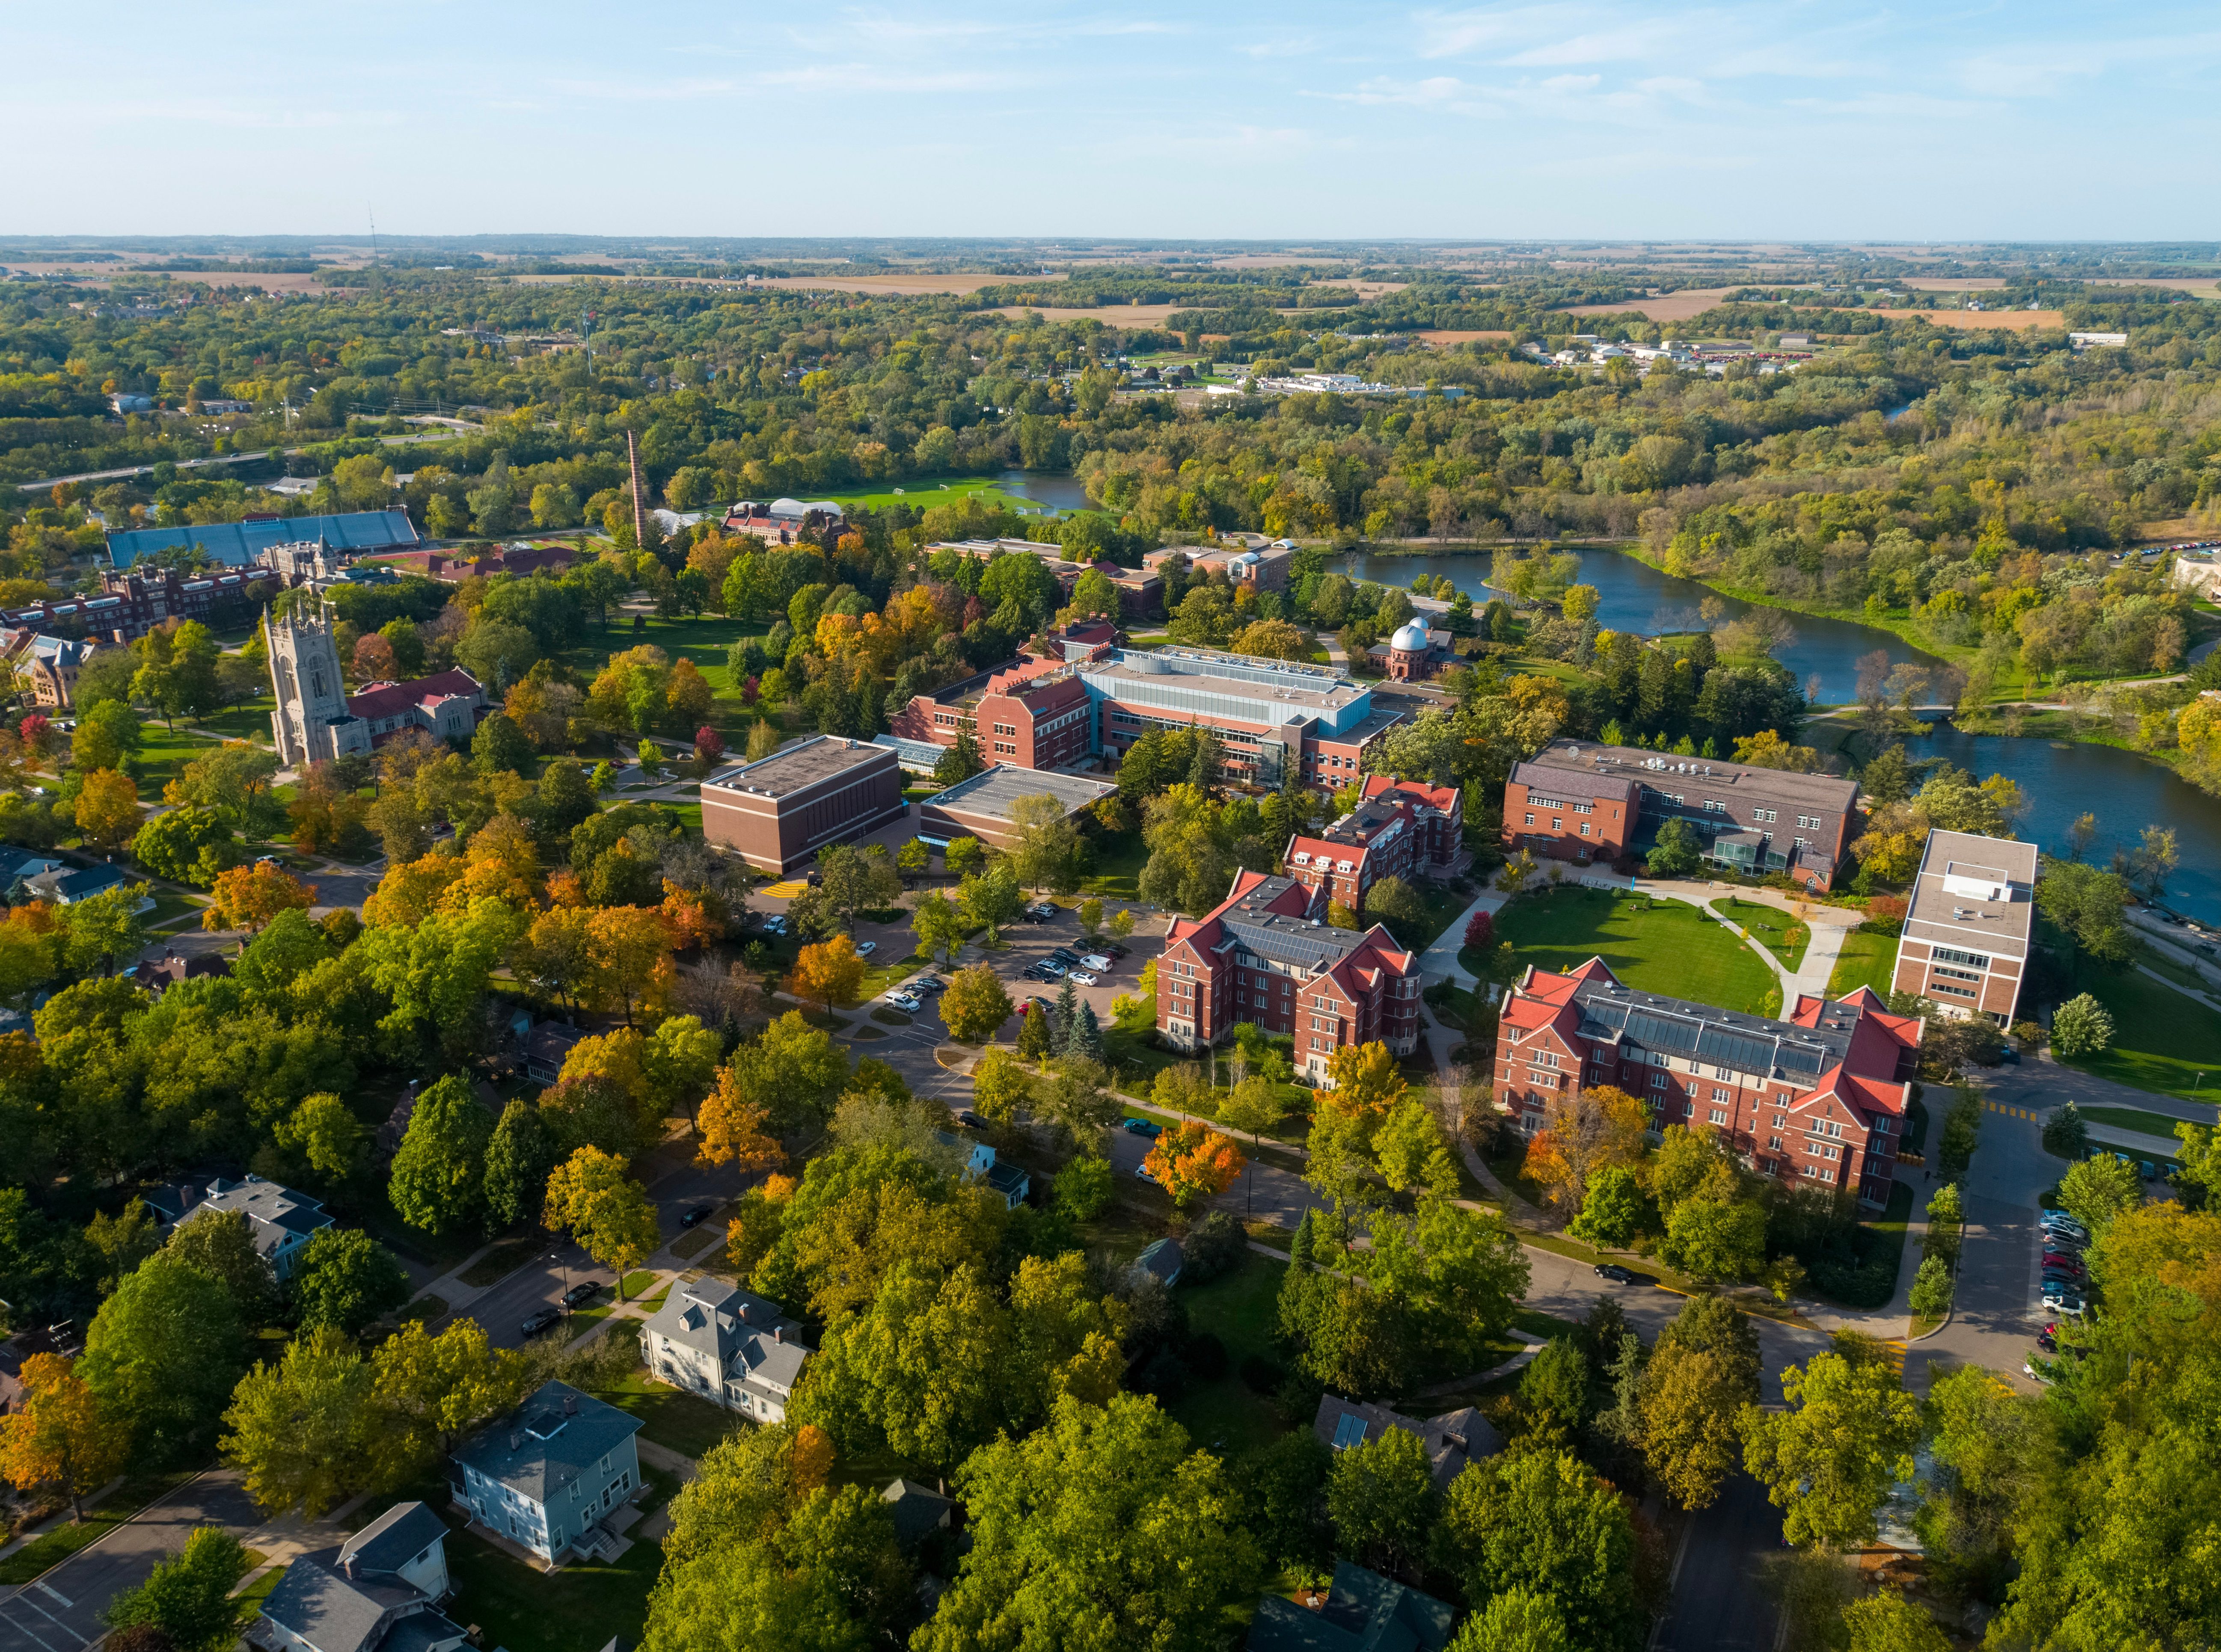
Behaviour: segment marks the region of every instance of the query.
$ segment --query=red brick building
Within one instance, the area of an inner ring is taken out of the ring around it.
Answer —
[[[120,643],[138,639],[172,619],[205,621],[223,611],[245,616],[252,602],[266,601],[282,589],[283,580],[273,572],[256,567],[188,576],[150,566],[141,571],[103,573],[103,591],[97,596],[44,600],[32,605],[0,613],[5,625],[70,639],[103,638]]]
[[[2035,885],[2040,873],[2039,850],[2033,843],[1935,829],[1929,834],[1900,939],[1893,972],[1893,990],[1926,998],[1946,1017],[1984,1016],[2002,1027],[2011,1024],[2032,948]]]
[[[1789,1186],[1842,1187],[1871,1206],[1887,1203],[1925,1023],[1891,1015],[1872,990],[1861,986],[1842,1001],[1801,994],[1786,1020],[1774,1020],[1634,991],[1623,985],[1598,959],[1564,975],[1530,968],[1507,997],[1500,1023],[1495,1087],[1499,1101],[1523,1135],[1538,1130],[1554,1098],[1608,1085],[1646,1101],[1655,1133],[1671,1124],[1717,1129],[1747,1165]]]
[[[884,746],[820,735],[792,744],[754,763],[732,766],[701,784],[704,835],[711,845],[734,850],[758,869],[775,875],[811,858],[823,846],[854,841],[907,814],[897,754]]]
[[[1287,873],[1360,915],[1369,891],[1381,879],[1393,876],[1410,881],[1430,867],[1449,867],[1462,854],[1462,795],[1455,786],[1434,788],[1376,774],[1367,779],[1361,804],[1317,835],[1292,837],[1283,857]]]
[[[1848,779],[1561,740],[1514,767],[1506,788],[1503,830],[1505,847],[1566,860],[1610,860],[1649,848],[1667,820],[1681,819],[1696,830],[1707,864],[1748,874],[1784,873],[1815,890],[1828,889],[1858,825],[1857,784]]]
[[[1292,1035],[1298,1078],[1317,1086],[1325,1082],[1328,1060],[1340,1048],[1380,1041],[1400,1056],[1416,1049],[1419,1026],[1417,960],[1378,925],[1362,933],[1325,925],[1326,899],[1293,878],[1243,871],[1236,875],[1227,900],[1201,919],[1174,918],[1158,965],[1157,1026],[1168,1042],[1186,1049],[1221,1042],[1236,1023],[1252,1022],[1270,1033]]]
[[[1088,756],[1093,743],[1092,701],[1073,664],[1054,659],[1016,662],[917,697],[890,721],[895,738],[952,747],[960,729],[971,729],[984,763],[1041,769],[1059,767]]]

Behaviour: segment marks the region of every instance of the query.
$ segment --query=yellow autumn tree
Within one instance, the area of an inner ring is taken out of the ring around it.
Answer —
[[[698,1161],[708,1164],[734,1164],[742,1177],[782,1164],[785,1156],[777,1139],[766,1130],[769,1111],[744,1096],[729,1065],[718,1069],[716,1086],[703,1101],[699,1117]]]
[[[1526,1173],[1548,1188],[1549,1199],[1564,1209],[1578,1210],[1583,1203],[1589,1179],[1608,1166],[1631,1168],[1640,1162],[1646,1148],[1647,1109],[1640,1099],[1614,1086],[1601,1086],[1555,1093],[1546,1108],[1543,1126],[1529,1142],[1525,1161]]]
[[[1315,1092],[1321,1104],[1336,1112],[1376,1121],[1384,1116],[1403,1098],[1408,1087],[1392,1053],[1380,1041],[1360,1045],[1346,1045],[1334,1053],[1327,1066],[1331,1085]]]
[[[0,1476],[26,1492],[52,1487],[70,1499],[77,1522],[84,1521],[82,1497],[115,1477],[125,1465],[131,1438],[127,1423],[107,1413],[95,1394],[77,1375],[72,1361],[58,1355],[39,1354],[24,1359],[18,1376],[22,1394],[16,1413],[0,1419]]]
[[[835,1004],[853,1004],[860,992],[866,966],[848,936],[838,936],[829,941],[803,948],[785,983],[785,990],[798,998],[821,1003],[829,1015]]]

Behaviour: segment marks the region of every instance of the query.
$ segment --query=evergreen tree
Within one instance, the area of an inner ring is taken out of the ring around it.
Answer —
[[[539,1109],[518,1098],[509,1101],[488,1142],[485,1155],[483,1186],[491,1225],[501,1229],[538,1218],[547,1177],[555,1161],[556,1149],[542,1127]]]
[[[1067,975],[1061,984],[1050,1029],[1051,1054],[1059,1057],[1072,1053],[1072,1038],[1077,1024],[1079,1007],[1075,986]]]
[[[1200,731],[1195,743],[1186,782],[1207,792],[1217,781],[1223,757],[1223,743],[1214,731],[1204,729]]]
[[[1023,1018],[1017,1047],[1019,1055],[1027,1061],[1038,1061],[1052,1053],[1053,1035],[1048,1017],[1038,1005],[1031,1005]]]
[[[1290,1255],[1291,1272],[1313,1267],[1315,1236],[1312,1209],[1306,1207],[1300,1217],[1291,1242]]]
[[[1067,1053],[1098,1061],[1102,1059],[1102,1038],[1098,1022],[1091,1004],[1082,1002],[1079,1006],[1078,1012],[1067,1045]]]

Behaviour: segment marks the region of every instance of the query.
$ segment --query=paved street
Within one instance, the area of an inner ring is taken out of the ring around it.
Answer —
[[[231,1470],[213,1470],[194,1480],[138,1518],[115,1530],[32,1584],[0,1593],[0,1652],[75,1652],[106,1632],[98,1617],[116,1595],[141,1585],[160,1561],[178,1552],[192,1530],[202,1525],[218,1524],[244,1539],[264,1525],[262,1517]]]
[[[1761,1585],[1766,1559],[1781,1549],[1782,1516],[1756,1480],[1739,1472],[1726,1480],[1718,1503],[1692,1517],[1675,1573],[1671,1605],[1650,1643],[1651,1652],[1772,1652],[1780,1630],[1777,1602]]]

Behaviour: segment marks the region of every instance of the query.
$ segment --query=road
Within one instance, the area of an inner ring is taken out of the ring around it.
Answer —
[[[220,1525],[243,1540],[266,1524],[233,1470],[219,1469],[203,1474],[133,1521],[119,1527],[31,1584],[0,1593],[0,1652],[75,1652],[106,1632],[98,1618],[116,1595],[141,1586],[160,1561],[180,1551],[191,1530],[202,1525]]]
[[[59,485],[119,479],[149,473],[157,466],[145,465],[44,479],[18,484],[20,491],[34,492]],[[272,457],[276,450],[266,449],[168,461],[180,471],[248,462]],[[374,439],[381,445],[391,446],[454,441],[454,432],[442,430],[403,435],[384,436]],[[306,447],[283,448],[285,457],[308,452]]]
[[[1778,1602],[1760,1585],[1767,1557],[1780,1552],[1782,1513],[1769,1502],[1760,1483],[1740,1471],[1727,1480],[1717,1504],[1693,1516],[1675,1569],[1671,1604],[1650,1643],[1650,1652],[1772,1652],[1780,1631]]]

